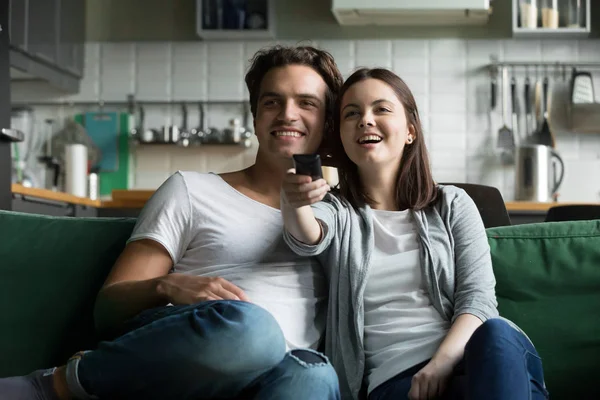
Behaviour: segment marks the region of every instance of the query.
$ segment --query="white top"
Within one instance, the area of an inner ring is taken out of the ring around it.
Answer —
[[[250,301],[268,310],[278,322],[284,334],[289,349],[300,348],[316,348],[323,334],[326,314],[327,283],[320,264],[313,258],[299,256],[292,252],[283,240],[283,225],[280,211],[247,197],[228,184],[218,175],[193,172],[176,172],[155,192],[142,211],[129,241],[147,238],[161,243],[169,253],[174,263],[174,272],[203,276],[219,276],[240,287],[248,296]]]
[[[366,286],[364,298],[365,319],[364,332],[366,371],[369,392],[396,375],[411,367],[432,357],[450,328],[450,323],[446,321],[433,306],[423,284],[420,265],[418,236],[412,216],[408,210],[398,212],[392,211],[374,210],[374,241],[375,246],[370,273]]]

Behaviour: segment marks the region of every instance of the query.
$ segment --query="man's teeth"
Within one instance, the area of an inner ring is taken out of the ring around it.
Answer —
[[[274,134],[278,137],[286,136],[293,137],[300,137],[303,135],[298,132],[292,131],[278,131]]]
[[[379,142],[382,140],[379,136],[375,135],[368,135],[364,136],[359,139],[359,143],[362,144],[368,142]]]

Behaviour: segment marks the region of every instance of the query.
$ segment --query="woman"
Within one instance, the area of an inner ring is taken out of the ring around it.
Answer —
[[[326,195],[329,189],[325,181],[289,173],[282,189],[282,210],[287,244],[300,255],[319,255],[322,264],[329,267],[330,293],[326,351],[338,373],[343,397],[355,399],[363,396],[366,388],[369,400],[450,398],[491,399],[529,399],[546,398],[541,361],[529,339],[509,321],[499,318],[494,288],[495,283],[486,233],[477,209],[468,195],[459,188],[435,184],[432,178],[417,107],[411,91],[397,75],[385,69],[360,69],[348,78],[341,90],[336,124],[341,134],[332,140],[338,151],[340,186],[339,196]]]

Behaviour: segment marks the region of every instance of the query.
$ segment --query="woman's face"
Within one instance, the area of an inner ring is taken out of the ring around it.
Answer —
[[[361,169],[377,167],[389,167],[397,169],[401,159],[405,145],[414,139],[414,128],[407,123],[405,110],[393,89],[384,82],[378,79],[369,78],[361,81],[351,86],[342,97],[340,115],[340,130],[341,140],[345,151],[349,158]]]

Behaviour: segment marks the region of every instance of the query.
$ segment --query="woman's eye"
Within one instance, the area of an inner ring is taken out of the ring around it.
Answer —
[[[377,110],[380,112],[390,112],[392,111],[387,108],[383,107],[382,107]]]
[[[274,105],[278,103],[277,102],[276,100],[266,100],[263,104],[263,105],[268,106]]]
[[[346,113],[344,117],[347,118],[354,116],[358,114],[356,111],[350,111]]]

